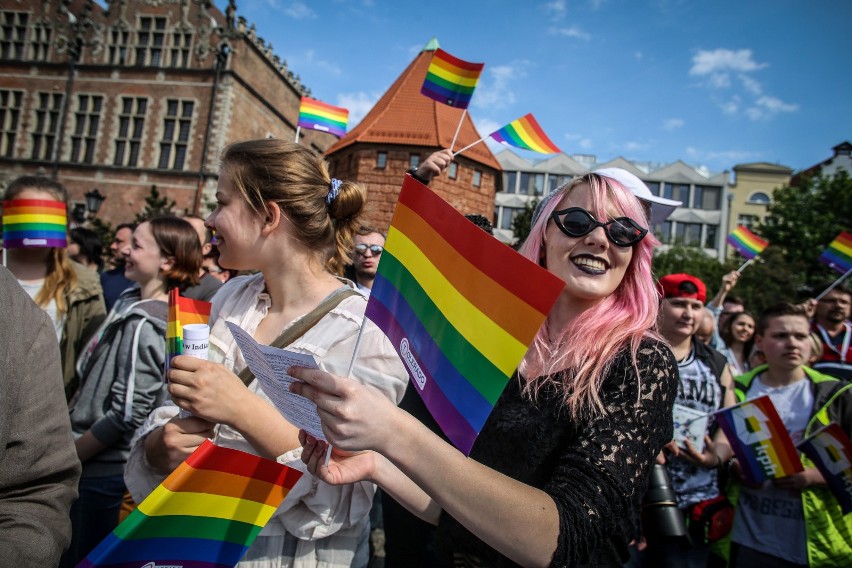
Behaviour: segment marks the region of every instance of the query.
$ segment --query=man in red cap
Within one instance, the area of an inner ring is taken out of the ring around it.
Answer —
[[[665,459],[667,471],[676,494],[679,508],[688,520],[694,507],[704,502],[720,496],[717,469],[734,455],[722,433],[712,440],[708,436],[716,420],[711,414],[720,408],[735,404],[733,381],[724,356],[693,337],[702,318],[706,296],[706,286],[700,279],[687,273],[665,275],[658,281],[662,296],[658,319],[658,331],[669,343],[678,362],[680,385],[674,407],[675,439],[661,458]],[[711,548],[699,523],[691,522],[689,526],[692,545],[685,539],[654,536],[652,527],[648,527],[648,566],[706,566]]]

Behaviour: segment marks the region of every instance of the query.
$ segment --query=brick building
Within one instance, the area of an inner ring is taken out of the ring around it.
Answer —
[[[433,53],[438,47],[438,42],[432,39],[409,65],[359,124],[325,152],[336,177],[358,180],[367,188],[371,207],[368,218],[373,225],[383,230],[389,226],[404,174],[436,150],[450,147],[463,114],[462,110],[445,105],[420,94]],[[495,190],[500,182],[500,165],[484,141],[460,154],[442,175],[432,180],[430,188],[463,214],[474,213],[492,218]],[[480,138],[468,113],[464,113],[455,148],[461,149]]]
[[[153,186],[176,202],[178,210],[203,211],[215,190],[219,153],[225,144],[239,140],[271,136],[293,140],[295,133],[300,97],[311,93],[273,50],[237,12],[233,0],[223,14],[210,0],[106,0],[107,10],[91,0],[0,0],[0,188],[19,175],[41,173],[59,178],[71,191],[72,207],[81,207],[84,193],[96,187],[107,196],[99,217],[113,223],[131,219],[142,207]],[[300,141],[320,154],[338,139],[331,134],[305,130]]]

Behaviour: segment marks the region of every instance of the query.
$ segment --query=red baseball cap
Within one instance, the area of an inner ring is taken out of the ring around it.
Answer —
[[[684,273],[665,275],[659,279],[658,284],[662,292],[664,298],[693,298],[697,299],[703,303],[706,301],[706,286],[701,280],[694,276]],[[682,285],[687,282],[692,284],[697,290],[697,292],[692,292],[682,289]]]

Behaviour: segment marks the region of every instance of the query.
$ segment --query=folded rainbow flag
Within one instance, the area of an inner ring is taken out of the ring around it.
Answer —
[[[727,238],[727,242],[732,246],[746,259],[752,259],[762,253],[769,244],[769,242],[762,239],[753,233],[747,228],[743,226],[738,226]]]
[[[492,409],[564,286],[564,282],[481,230],[425,186],[406,175],[394,214],[365,314],[386,334],[398,352],[427,408],[453,444],[467,455]]]
[[[837,423],[830,423],[802,441],[799,445],[800,449],[811,459],[822,474],[830,490],[836,497],[844,515],[852,511],[852,444],[849,437]]]
[[[11,199],[3,202],[2,223],[2,229],[3,247],[8,248],[41,247],[56,247],[63,248],[67,246],[67,208],[64,202],[49,200],[27,199]]]
[[[331,105],[308,97],[302,97],[299,111],[298,126],[304,128],[322,131],[330,133],[340,137],[345,136],[349,117],[349,112],[346,108],[336,107]]]
[[[531,113],[514,121],[500,129],[490,134],[492,138],[503,144],[540,153],[549,154],[562,152],[547,136]]]
[[[421,94],[446,105],[464,109],[468,107],[484,65],[483,63],[471,63],[457,58],[439,48],[435,52],[430,63],[424,83],[421,89]]]
[[[781,478],[804,470],[789,434],[768,395],[757,398],[717,412],[716,417],[734,451],[745,478],[754,483]]]
[[[183,326],[190,324],[208,324],[211,310],[211,303],[204,301],[181,297],[178,289],[174,288],[169,291],[168,308],[168,317],[166,335],[167,353],[164,372],[167,379],[171,361],[174,357],[183,353]]]
[[[103,541],[79,564],[77,568],[106,567],[181,566],[188,568],[234,567],[301,476],[301,472],[282,464],[234,449],[220,447],[207,440],[175,470]]]
[[[852,233],[843,231],[832,241],[819,258],[819,261],[830,266],[841,273],[845,273],[852,268]]]

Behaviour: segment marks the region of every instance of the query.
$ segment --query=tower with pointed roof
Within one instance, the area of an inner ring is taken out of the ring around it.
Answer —
[[[433,53],[440,46],[434,37],[401,74],[359,124],[325,151],[335,177],[358,181],[366,187],[370,205],[369,222],[381,230],[386,230],[390,223],[404,174],[433,152],[450,146],[460,121],[464,117],[454,148],[459,150],[481,138],[468,113],[432,100],[420,93]],[[463,214],[476,213],[491,219],[493,215],[495,190],[500,178],[501,166],[483,141],[456,157],[453,165],[431,181],[430,188]]]

